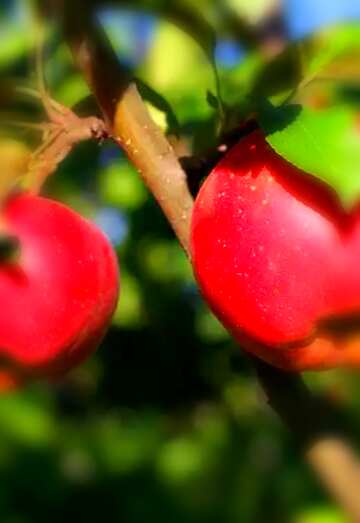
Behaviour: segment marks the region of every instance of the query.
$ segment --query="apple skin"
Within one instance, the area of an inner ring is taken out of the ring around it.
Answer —
[[[275,366],[288,371],[316,370],[341,366],[360,367],[360,211],[356,208],[351,214],[343,211],[335,195],[326,186],[280,157],[266,142],[262,131],[256,130],[243,139],[229,151],[209,175],[198,193],[193,211],[191,233],[191,253],[194,273],[202,293],[213,312],[245,349]],[[353,319],[354,329],[343,328],[349,318]],[[337,318],[342,328],[333,329]]]
[[[5,204],[2,213],[2,223],[7,234],[15,236],[19,242],[20,252],[15,262],[0,262],[0,293],[2,304],[0,312],[0,389],[12,388],[21,382],[40,377],[54,378],[63,374],[82,361],[98,347],[108,327],[118,299],[119,275],[117,260],[111,245],[103,233],[94,225],[61,203],[41,197],[23,193],[10,198]]]

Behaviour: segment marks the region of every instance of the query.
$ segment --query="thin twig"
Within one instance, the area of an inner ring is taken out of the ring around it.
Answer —
[[[117,139],[141,174],[145,182],[159,203],[185,250],[189,253],[189,229],[192,201],[186,182],[186,177],[166,139],[151,119],[133,81],[122,70],[107,40],[86,9],[86,3],[64,0],[63,9],[65,33],[76,62],[88,81],[90,88],[95,95],[107,121]],[[360,469],[356,455],[341,433],[332,430],[325,420],[329,418],[327,410],[319,406],[298,375],[282,373],[262,362],[256,362],[259,380],[267,396],[270,405],[303,445],[306,459],[330,494],[336,499],[355,523],[360,522]]]

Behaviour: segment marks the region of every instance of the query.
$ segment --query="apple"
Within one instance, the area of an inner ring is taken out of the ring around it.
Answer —
[[[0,388],[10,388],[20,382],[36,378],[54,378],[63,374],[82,361],[98,347],[108,327],[118,299],[119,277],[116,256],[108,240],[97,227],[61,203],[43,197],[23,193],[10,197],[4,204],[1,217],[1,229],[11,238],[15,238],[18,244],[18,254],[12,259],[3,259],[0,263],[0,294],[1,298],[0,323]]]
[[[194,273],[202,293],[213,312],[245,349],[273,365],[288,371],[316,370],[341,366],[360,367],[360,209],[347,213],[342,209],[335,193],[328,187],[279,156],[267,143],[261,130],[256,130],[238,142],[223,158],[206,179],[197,196],[193,212],[191,231],[191,253]]]

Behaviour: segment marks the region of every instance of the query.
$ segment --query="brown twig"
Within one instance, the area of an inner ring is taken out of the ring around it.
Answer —
[[[115,136],[141,174],[145,182],[159,203],[185,250],[189,253],[189,229],[192,201],[186,182],[186,176],[178,162],[176,156],[166,139],[151,119],[133,81],[122,71],[110,46],[98,26],[87,12],[86,5],[79,0],[77,7],[75,0],[64,0],[63,9],[65,33],[76,62],[88,81],[91,89],[95,95],[107,121]],[[258,376],[270,404],[287,426],[303,444],[306,459],[329,492],[341,505],[348,514],[353,522],[360,522],[360,472],[358,460],[351,447],[342,436],[334,436],[330,426],[323,421],[329,417],[319,406],[306,388],[299,376],[283,373],[261,362],[256,362]]]
[[[20,89],[24,93],[39,98],[43,104],[48,118],[47,122],[36,124],[19,122],[14,124],[35,129],[41,131],[44,136],[40,145],[32,154],[28,165],[27,180],[27,184],[31,191],[37,193],[40,189],[47,178],[54,173],[60,164],[68,155],[78,143],[92,139],[100,141],[107,137],[107,132],[104,122],[100,119],[94,116],[80,118],[70,109],[50,98],[46,92],[37,92],[30,89]]]

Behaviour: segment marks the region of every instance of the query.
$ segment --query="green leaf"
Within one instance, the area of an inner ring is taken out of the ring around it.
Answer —
[[[295,89],[302,80],[304,75],[301,49],[303,49],[298,42],[288,46],[284,51],[268,62],[265,62],[259,71],[254,83],[252,91],[252,96],[273,96],[285,93],[288,94],[290,90]]]
[[[208,105],[205,94],[208,89],[216,92],[212,68],[208,61],[204,60],[203,51],[187,34],[171,24],[164,22],[160,22],[157,27],[153,42],[142,71],[142,78],[158,93],[164,96],[177,115],[181,123],[189,119],[204,119],[209,117],[213,112]],[[183,53],[178,54],[180,48]]]
[[[234,11],[236,13],[252,24],[258,23],[265,18],[268,14],[269,8],[269,4],[268,0],[253,0],[250,2],[247,0],[225,0],[225,3],[231,7]]]
[[[291,95],[300,95],[309,84],[317,80],[357,84],[360,80],[359,54],[360,50],[360,29],[358,25],[352,24],[346,24],[325,29],[304,39],[291,43],[281,52],[263,64],[259,71],[253,87],[253,96],[262,96],[271,97],[273,103],[282,103],[285,97]]]
[[[311,79],[322,79],[344,81],[359,81],[360,77],[359,59],[360,45],[360,28],[358,24],[347,24],[325,29],[312,39],[312,49],[308,50],[309,56],[306,70],[307,76]]]
[[[3,69],[10,66],[16,61],[24,57],[29,48],[29,34],[21,28],[15,26],[13,27],[4,27],[1,24],[0,29],[2,36],[2,44],[0,47],[0,68]]]
[[[219,107],[219,101],[217,97],[209,90],[208,89],[206,99],[207,97],[207,101],[210,107],[217,110]]]
[[[268,143],[273,147],[275,151],[291,163],[329,185],[337,194],[344,207],[348,209],[360,199],[360,135],[359,110],[346,106],[334,106],[325,110],[318,111],[293,105],[283,106],[278,108],[268,105],[261,111],[260,124],[265,132]]]

